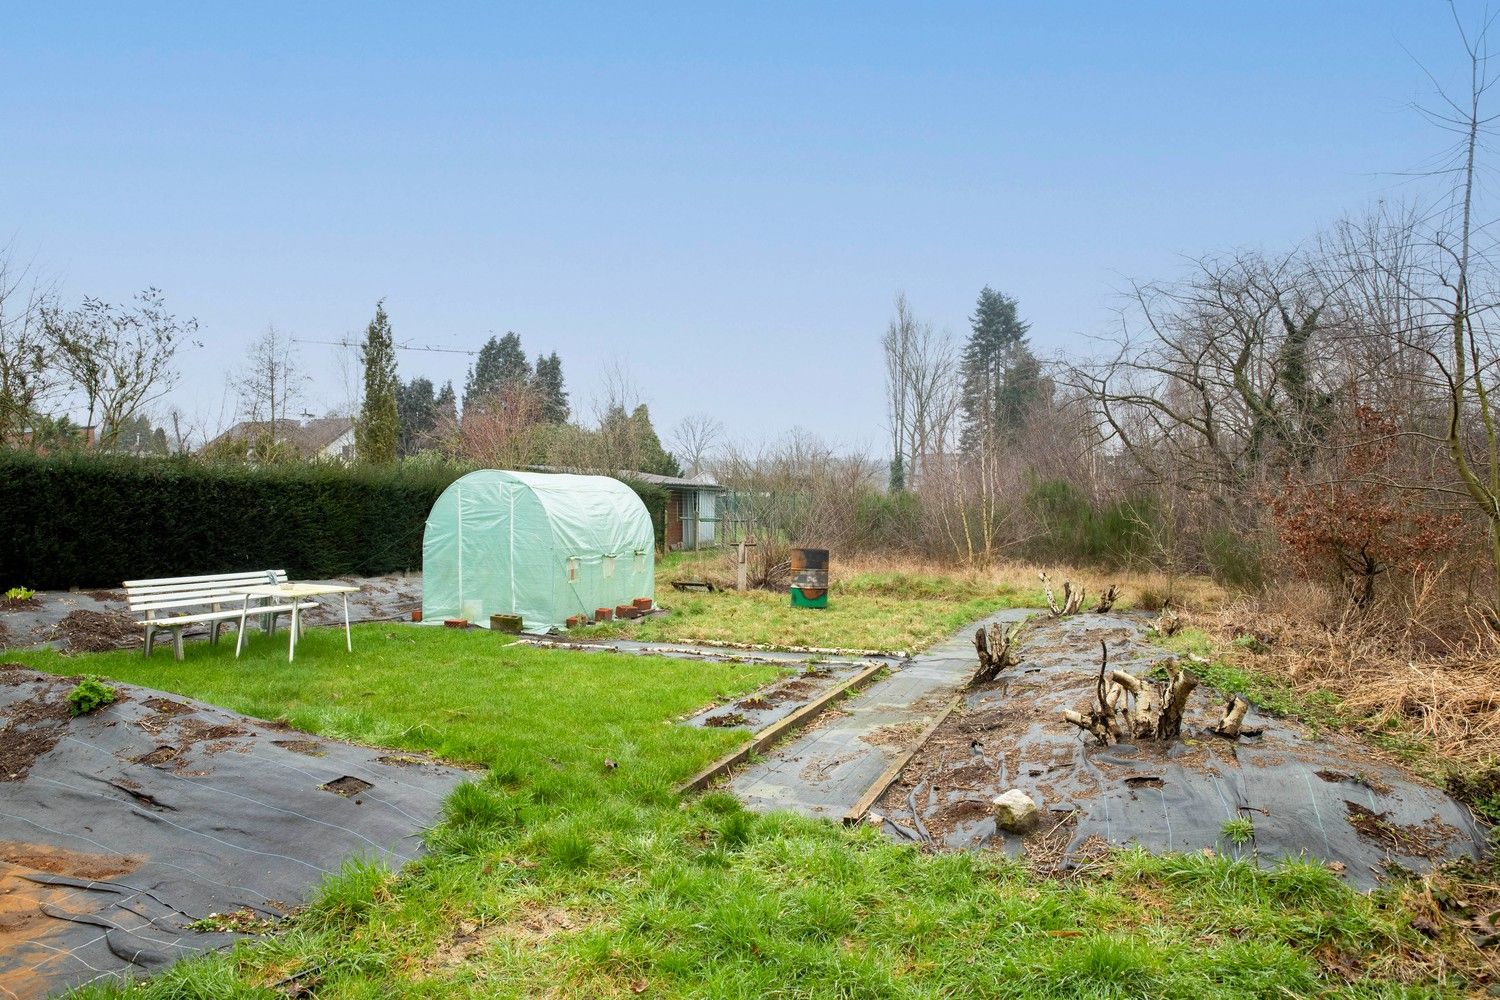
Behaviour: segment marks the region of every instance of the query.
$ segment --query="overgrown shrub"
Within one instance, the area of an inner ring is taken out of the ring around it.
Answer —
[[[1065,479],[1034,479],[1025,496],[1026,512],[1035,529],[1029,547],[1034,558],[1045,560],[1125,566],[1147,554],[1153,529],[1159,519],[1153,496],[1147,493],[1135,494],[1111,501],[1095,502]]]
[[[858,499],[855,511],[853,536],[850,547],[858,551],[898,551],[911,549],[921,533],[921,511],[920,498],[914,492],[903,490],[885,493],[871,489]]]
[[[1266,579],[1265,558],[1254,538],[1242,532],[1226,527],[1216,527],[1206,531],[1203,540],[1204,555],[1215,579],[1231,585],[1250,588],[1262,586]]]

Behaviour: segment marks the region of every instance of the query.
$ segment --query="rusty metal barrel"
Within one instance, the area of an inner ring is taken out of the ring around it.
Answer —
[[[795,607],[812,608],[826,608],[828,604],[828,578],[829,556],[828,550],[816,548],[792,548],[790,554],[790,567],[792,574],[790,589],[791,604]]]

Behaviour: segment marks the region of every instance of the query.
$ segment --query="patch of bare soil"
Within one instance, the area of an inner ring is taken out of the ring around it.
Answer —
[[[170,716],[192,713],[193,709],[187,704],[160,697],[155,697],[144,700],[142,704],[155,712]]]
[[[962,798],[947,804],[941,808],[936,818],[940,820],[949,827],[953,828],[988,817],[991,813],[991,806],[981,799]]]
[[[1332,783],[1349,783],[1365,787],[1381,795],[1388,794],[1392,791],[1391,786],[1384,782],[1359,773],[1343,772],[1326,768],[1315,770],[1315,775],[1324,781]]]
[[[357,796],[373,787],[371,783],[357,777],[345,775],[319,786],[323,789],[346,798],[353,798],[358,801]]]
[[[115,591],[103,590],[87,590],[78,592],[102,603],[114,603],[123,602],[125,598],[121,593]]]
[[[252,735],[250,728],[236,723],[214,723],[204,719],[179,717],[194,711],[191,706],[161,698],[153,698],[142,703],[154,709],[153,714],[136,720],[136,724],[142,731],[163,741],[155,749],[132,758],[130,762],[157,767],[170,767],[177,773],[209,773],[185,771],[192,759],[188,751],[196,748],[201,756],[212,756],[230,750],[247,753],[253,744],[244,739]]]
[[[710,717],[704,721],[704,726],[719,728],[741,726],[747,722],[746,716],[738,712],[730,712]]]
[[[67,652],[104,652],[139,645],[143,642],[142,631],[130,616],[119,612],[102,612],[80,609],[71,612],[62,618],[56,627],[56,634],[65,640]]]
[[[109,879],[130,872],[142,862],[138,858],[114,855],[88,855],[49,846],[0,840],[0,955],[5,955],[7,970],[0,973],[0,995],[20,997],[43,996],[56,986],[34,971],[36,966],[59,952],[45,941],[64,924],[46,913],[47,907],[69,910],[69,900],[78,890],[66,885],[46,885],[30,880],[26,875],[47,874],[92,881]]]
[[[226,750],[239,748],[235,741],[251,735],[250,730],[244,726],[237,724],[213,724],[204,720],[188,719],[177,725],[178,741],[185,746],[201,745],[201,751],[209,756]]]
[[[378,757],[378,761],[391,766],[404,767],[418,766],[424,764],[434,763],[431,759],[416,754],[392,754]]]
[[[891,746],[905,749],[912,743],[925,727],[919,720],[882,726],[862,736],[863,742],[876,746]]]
[[[1423,825],[1393,823],[1386,813],[1380,813],[1358,803],[1345,800],[1348,822],[1362,835],[1401,855],[1439,860],[1446,856],[1446,846],[1458,832],[1435,817]]]
[[[143,860],[137,857],[108,854],[88,854],[45,845],[11,841],[0,841],[0,862],[44,873],[86,880],[103,880],[133,871]]]
[[[177,758],[180,752],[176,747],[168,745],[162,745],[144,754],[133,757],[132,762],[149,766],[160,766],[168,763]]]
[[[577,932],[594,922],[591,918],[560,907],[533,905],[527,907],[509,921],[487,924],[465,921],[460,922],[453,934],[446,938],[422,964],[422,974],[429,976],[454,969],[476,958],[492,948],[497,941],[504,940],[525,946],[536,947],[557,936]]]
[[[322,744],[314,740],[274,740],[273,745],[298,753],[309,756],[318,757],[324,756]],[[384,762],[387,758],[379,758]]]
[[[794,679],[780,683],[761,695],[772,704],[779,704],[789,701],[800,701],[805,700],[817,690],[817,686],[801,679]]]
[[[24,780],[36,759],[53,749],[62,737],[70,718],[63,684],[54,682],[41,689],[34,697],[11,705],[5,712],[6,724],[0,731],[0,782]]]
[[[735,707],[746,710],[763,710],[771,707],[773,704],[764,697],[756,696],[740,700]]]

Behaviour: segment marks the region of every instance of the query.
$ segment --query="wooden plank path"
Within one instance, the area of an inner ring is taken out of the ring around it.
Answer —
[[[781,809],[838,821],[856,817],[862,804],[866,809],[873,789],[887,785],[911,748],[954,703],[954,699],[977,665],[972,639],[976,629],[994,622],[1012,623],[1034,612],[1027,609],[1007,609],[970,624],[945,641],[914,657],[910,663],[840,704],[838,714],[828,713],[819,723],[767,751],[764,757],[735,771],[725,786],[751,809],[764,812]]]

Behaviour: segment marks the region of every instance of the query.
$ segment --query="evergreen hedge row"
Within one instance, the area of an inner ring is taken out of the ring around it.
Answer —
[[[467,469],[441,466],[347,467],[314,463],[256,467],[204,463],[187,459],[76,455],[45,456],[0,450],[0,590],[17,584],[39,589],[118,586],[123,580],[284,568],[295,580],[374,574],[422,567],[422,534],[430,508],[441,492]],[[650,511],[660,539],[666,491],[632,482]]]
[[[630,478],[625,476],[621,481],[634,490],[645,506],[651,518],[657,550],[665,549],[665,522],[669,496],[669,492],[665,487]]]

